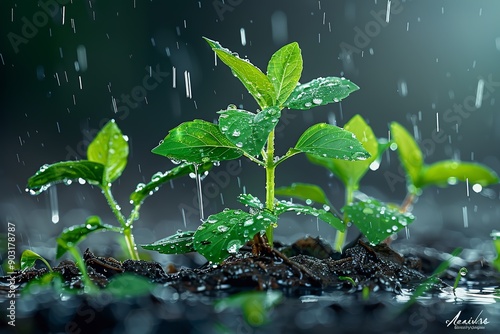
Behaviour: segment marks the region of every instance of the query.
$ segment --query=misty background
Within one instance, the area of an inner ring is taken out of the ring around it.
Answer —
[[[43,0],[38,2],[4,1],[0,2],[0,136],[2,162],[0,166],[0,231],[5,233],[8,222],[16,223],[17,251],[30,247],[53,259],[56,238],[64,227],[83,223],[89,215],[100,215],[106,223],[117,224],[99,190],[86,185],[60,185],[36,197],[25,192],[27,179],[44,164],[84,158],[87,145],[106,121],[113,118],[129,140],[130,152],[127,168],[112,189],[126,216],[131,208],[128,197],[139,182],[148,182],[155,172],[168,170],[175,166],[167,159],[150,152],[176,125],[196,118],[214,122],[219,110],[232,103],[254,112],[257,104],[226,66],[216,59],[202,36],[216,40],[265,71],[270,56],[283,45],[297,40],[305,63],[301,83],[322,76],[345,76],[362,88],[341,102],[305,111],[288,110],[278,125],[276,144],[277,154],[284,154],[306,128],[317,122],[334,122],[341,127],[358,112],[368,121],[377,136],[387,138],[389,122],[398,121],[417,137],[429,163],[444,159],[482,162],[500,174],[500,120],[498,99],[500,94],[500,3],[494,0],[332,1],[303,0],[150,1],[89,1]],[[491,257],[492,253],[489,232],[500,227],[499,186],[495,185],[477,193],[463,183],[445,189],[427,187],[412,211],[418,218],[409,228],[409,241],[448,250],[457,247],[474,248]],[[195,180],[185,177],[163,186],[159,192],[146,200],[134,229],[137,244],[148,243],[172,234],[178,229],[193,230],[199,225]],[[243,159],[236,167],[224,162],[204,179],[205,217],[226,207],[241,208],[235,197],[244,191],[264,199],[264,170]],[[320,185],[339,209],[343,203],[343,186],[323,168],[309,164],[303,155],[281,164],[277,171],[277,187],[297,182],[308,182]],[[396,152],[386,154],[379,169],[365,175],[360,191],[389,202],[401,203],[406,193]],[[307,233],[331,241],[335,231],[325,223],[306,217],[289,214],[280,219],[275,239],[291,242]],[[93,251],[112,254],[118,239],[111,232],[89,236],[83,246],[91,244]],[[401,230],[398,242],[406,242],[407,233]],[[57,223],[52,222],[55,210],[60,217]],[[348,238],[357,236],[353,228]]]

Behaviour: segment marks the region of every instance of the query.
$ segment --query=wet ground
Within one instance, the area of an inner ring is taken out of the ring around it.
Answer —
[[[297,333],[303,332],[330,333],[333,327],[340,333],[358,333],[362,330],[371,333],[431,333],[462,329],[460,320],[470,329],[492,332],[500,328],[500,307],[494,289],[500,283],[500,275],[484,261],[466,262],[457,258],[442,274],[440,278],[428,286],[429,290],[414,299],[414,292],[442,262],[446,254],[423,248],[408,249],[404,257],[385,245],[373,247],[359,239],[340,255],[319,239],[305,238],[290,246],[275,245],[276,250],[258,257],[252,256],[249,247],[217,266],[207,264],[199,268],[162,268],[158,263],[128,260],[124,262],[97,256],[88,251],[84,255],[90,276],[96,285],[102,288],[110,285],[116,277],[128,273],[141,276],[156,284],[146,293],[132,294],[126,298],[118,298],[108,293],[86,296],[52,288],[36,288],[16,300],[17,331],[27,333],[44,333],[49,332],[84,333],[91,328],[94,333],[148,333],[165,332],[166,327],[178,333]],[[53,269],[63,276],[62,285],[77,290],[82,287],[78,270],[72,261],[65,261]],[[21,285],[46,273],[46,269],[35,269],[16,274],[16,283]],[[460,287],[455,291],[451,288],[461,266],[469,268],[469,274],[460,280]],[[254,296],[248,291],[263,291]],[[243,299],[230,300],[243,294]]]

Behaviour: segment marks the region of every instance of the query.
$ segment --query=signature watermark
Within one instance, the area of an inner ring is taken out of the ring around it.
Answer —
[[[468,319],[460,318],[462,310],[460,311],[450,320],[445,320],[446,327],[451,327],[455,329],[466,330],[474,330],[485,329],[486,325],[490,323],[486,317],[484,318],[481,317],[482,311],[474,318],[470,316]]]

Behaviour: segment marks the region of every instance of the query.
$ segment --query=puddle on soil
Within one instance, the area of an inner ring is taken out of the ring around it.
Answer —
[[[338,291],[325,292],[319,295],[304,295],[298,298],[284,296],[282,301],[265,312],[265,319],[259,320],[260,326],[250,324],[242,308],[217,309],[216,303],[228,296],[221,291],[220,295],[211,297],[202,294],[188,292],[180,293],[171,287],[159,285],[150,295],[121,299],[117,299],[105,294],[89,296],[56,292],[50,289],[42,289],[16,300],[16,316],[19,326],[29,329],[44,328],[52,332],[69,331],[78,328],[83,332],[97,327],[110,332],[118,331],[156,333],[167,327],[173,331],[197,333],[299,333],[324,332],[333,328],[339,333],[356,333],[362,330],[368,333],[430,333],[455,330],[455,323],[449,323],[455,318],[467,321],[481,319],[484,323],[476,326],[482,333],[493,332],[499,327],[500,303],[493,286],[481,287],[475,282],[469,282],[466,286],[457,288],[454,295],[450,287],[422,294],[410,305],[412,291],[404,289],[398,294],[381,290],[371,293],[366,300],[361,293]],[[6,298],[1,303],[1,313],[5,312]]]

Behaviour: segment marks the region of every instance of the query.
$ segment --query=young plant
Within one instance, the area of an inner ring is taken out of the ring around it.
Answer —
[[[194,164],[211,163],[217,164],[221,161],[237,159],[243,156],[265,169],[265,181],[266,195],[265,204],[250,194],[240,195],[239,201],[252,209],[248,212],[226,209],[205,219],[197,230],[179,233],[142,247],[164,253],[182,253],[196,251],[203,255],[210,261],[218,263],[238,251],[240,247],[253,238],[254,253],[273,246],[273,231],[281,214],[291,211],[315,216],[343,232],[347,226],[340,219],[326,210],[275,199],[275,170],[282,162],[301,152],[333,159],[356,160],[368,159],[370,155],[352,133],[336,126],[323,123],[311,126],[300,137],[295,146],[280,157],[275,154],[275,129],[283,108],[305,110],[318,106],[340,101],[359,88],[347,79],[334,77],[318,78],[304,84],[299,84],[302,70],[301,50],[296,42],[286,45],[273,54],[268,64],[266,74],[246,60],[240,58],[214,41],[205,38],[218,57],[228,66],[258,103],[260,109],[255,113],[230,105],[224,110],[219,111],[219,123],[215,124],[201,120],[186,122],[171,130],[160,145],[151,151],[176,161]],[[261,231],[265,231],[266,238],[262,238]]]
[[[187,164],[182,164],[165,173],[159,172],[153,175],[149,184],[139,183],[130,196],[130,202],[133,206],[130,215],[126,219],[114,198],[111,189],[112,184],[122,173],[126,166],[129,150],[127,137],[123,135],[114,120],[110,120],[100,131],[88,147],[87,152],[88,160],[70,161],[65,161],[43,166],[28,180],[27,190],[33,195],[39,194],[55,184],[63,182],[68,185],[73,183],[86,184],[100,188],[120,226],[104,224],[98,216],[90,216],[84,224],[66,228],[57,239],[57,245],[56,259],[68,252],[74,257],[84,277],[86,272],[85,266],[77,245],[90,234],[99,231],[114,231],[123,235],[129,256],[137,261],[139,257],[132,233],[133,224],[139,217],[139,211],[144,200],[158,190],[161,185],[175,178],[194,172],[194,166]],[[199,171],[204,172],[212,166],[206,164],[199,167]]]
[[[370,126],[357,114],[345,125],[345,129],[353,132],[361,141],[364,147],[371,155],[369,159],[362,161],[341,161],[308,154],[309,161],[326,168],[339,178],[345,186],[345,205],[342,210],[344,214],[344,222],[353,222],[372,244],[378,244],[389,236],[405,227],[415,219],[410,213],[412,205],[421,192],[423,187],[431,185],[445,186],[449,184],[454,184],[458,181],[463,181],[484,186],[499,182],[498,178],[494,171],[480,164],[447,160],[428,165],[424,164],[422,153],[412,136],[400,125],[394,122],[390,125],[392,138],[407,176],[408,194],[400,207],[383,203],[373,198],[361,198],[354,202],[353,193],[358,189],[360,180],[368,170],[371,164],[380,160],[382,154],[391,143],[384,140],[377,140]],[[332,207],[322,189],[314,185],[297,183],[290,186],[277,189],[276,194],[283,196],[289,196],[304,200],[309,203],[314,202]],[[339,231],[336,236],[335,249],[341,250],[345,241],[345,232]]]
[[[413,216],[409,214],[402,214],[397,209],[372,198],[367,198],[366,201],[354,202],[354,193],[359,189],[360,181],[370,168],[373,163],[380,163],[382,153],[388,148],[388,142],[382,139],[378,140],[371,128],[360,115],[354,115],[343,128],[353,133],[359,138],[365,150],[370,152],[371,158],[360,161],[345,161],[324,157],[320,157],[309,154],[307,156],[310,162],[326,168],[340,179],[345,189],[345,205],[342,210],[344,223],[354,223],[372,244],[376,244],[413,221]],[[310,203],[315,202],[333,208],[323,190],[316,185],[299,183],[295,183],[290,186],[277,189],[277,195],[288,196],[304,200]],[[340,253],[345,243],[346,231],[337,231],[334,247]]]
[[[496,251],[497,255],[495,259],[494,259],[492,263],[495,269],[500,272],[500,232],[495,230],[494,229],[490,235],[493,239],[493,245]]]
[[[478,185],[482,187],[498,183],[499,179],[496,173],[488,167],[478,163],[465,162],[454,160],[444,160],[428,165],[424,161],[422,152],[414,139],[403,126],[396,122],[390,124],[392,140],[396,145],[400,161],[406,173],[407,187],[407,195],[401,207],[401,211],[409,211],[415,201],[421,194],[423,188],[433,185],[443,187],[456,184],[459,181],[466,182],[473,185]]]
[[[52,268],[45,258],[44,258],[40,255],[30,250],[24,250],[21,256],[20,263],[20,269],[24,271],[25,270],[31,268],[35,266],[35,262],[38,260],[42,261],[47,267],[50,272],[53,272]]]

